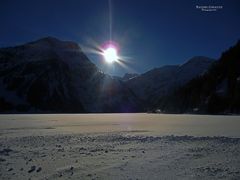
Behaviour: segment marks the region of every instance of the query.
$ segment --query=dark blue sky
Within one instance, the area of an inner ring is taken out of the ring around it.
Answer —
[[[99,55],[87,54],[91,60],[107,73],[121,75],[126,72],[133,72],[142,73],[152,68],[168,64],[179,64],[183,63],[193,56],[202,55],[217,58],[221,55],[221,52],[225,50],[235,43],[240,37],[240,0],[133,0],[112,0],[112,38],[120,45],[120,55],[130,57],[127,70],[116,64],[110,67],[104,63]],[[46,36],[53,36],[65,40],[71,40],[77,42],[83,47],[92,47],[94,42],[101,44],[109,39],[109,11],[108,0],[20,0],[0,0],[0,47],[11,46],[34,40]],[[198,5],[216,5],[224,7],[214,12],[205,12],[195,7]]]

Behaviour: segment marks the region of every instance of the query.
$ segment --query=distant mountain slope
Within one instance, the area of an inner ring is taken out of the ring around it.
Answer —
[[[125,73],[123,77],[122,78],[123,81],[127,81],[137,77],[140,75],[136,73]]]
[[[180,88],[172,94],[163,98],[159,99],[157,105],[154,107],[162,110],[162,111],[170,113],[198,113],[217,114],[240,113],[240,40],[238,43],[222,54],[221,58],[213,64],[210,68],[207,73],[200,77],[194,79],[181,88]]]
[[[141,106],[138,100],[135,96],[121,81],[114,79],[110,76],[103,73],[86,57],[77,44],[73,42],[63,41],[51,37],[47,37],[21,46],[0,49],[0,111],[3,112],[130,112],[139,111]]]
[[[202,57],[198,56],[191,59],[185,63],[181,65],[171,65],[165,66],[151,70],[134,78],[127,81],[127,85],[136,95],[150,105],[155,103],[155,100],[163,96],[165,96],[174,91],[176,88],[181,86],[189,81],[194,78],[203,74],[209,67],[214,61],[214,60],[206,57]]]

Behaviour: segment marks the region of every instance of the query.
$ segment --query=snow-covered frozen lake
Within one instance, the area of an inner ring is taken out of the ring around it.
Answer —
[[[222,116],[200,115],[179,115],[157,114],[134,113],[130,114],[56,114],[18,115],[0,115],[0,127],[1,133],[8,132],[11,134],[20,133],[32,133],[36,134],[45,132],[46,133],[85,133],[108,132],[117,132],[126,131],[138,133],[142,133],[152,135],[181,135],[204,136],[221,136],[240,137],[240,116]]]
[[[0,179],[112,179],[206,179],[240,179],[240,116],[213,116],[191,115],[134,114],[47,114],[45,115],[0,115]]]

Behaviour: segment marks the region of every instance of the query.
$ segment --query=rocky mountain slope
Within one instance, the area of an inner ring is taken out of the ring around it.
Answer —
[[[48,37],[20,46],[0,49],[0,111],[3,112],[130,112],[140,111],[141,105],[138,100],[130,90],[120,81],[102,72],[86,57],[77,44],[73,42],[61,41],[55,38]]]

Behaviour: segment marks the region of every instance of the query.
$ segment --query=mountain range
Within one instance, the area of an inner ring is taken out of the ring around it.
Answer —
[[[77,43],[66,41],[62,41],[56,38],[51,37],[47,37],[20,46],[4,48],[0,48],[0,113],[73,113],[128,112],[145,112],[149,110],[154,111],[159,109],[163,112],[183,113],[187,112],[198,113],[205,113],[238,112],[239,109],[234,107],[240,105],[233,100],[239,97],[239,83],[240,79],[239,74],[239,43],[223,54],[219,61],[210,58],[199,56],[193,57],[185,63],[180,65],[169,65],[154,69],[142,74],[126,74],[122,77],[117,77],[109,75],[101,71],[96,65],[91,62],[81,49]],[[212,111],[207,108],[202,107],[209,107],[204,103],[208,100],[208,103],[218,103],[220,97],[225,100],[232,105],[222,107]],[[215,98],[219,99],[216,102],[209,99]],[[215,95],[209,96],[214,89]],[[206,92],[201,89],[207,89]]]

